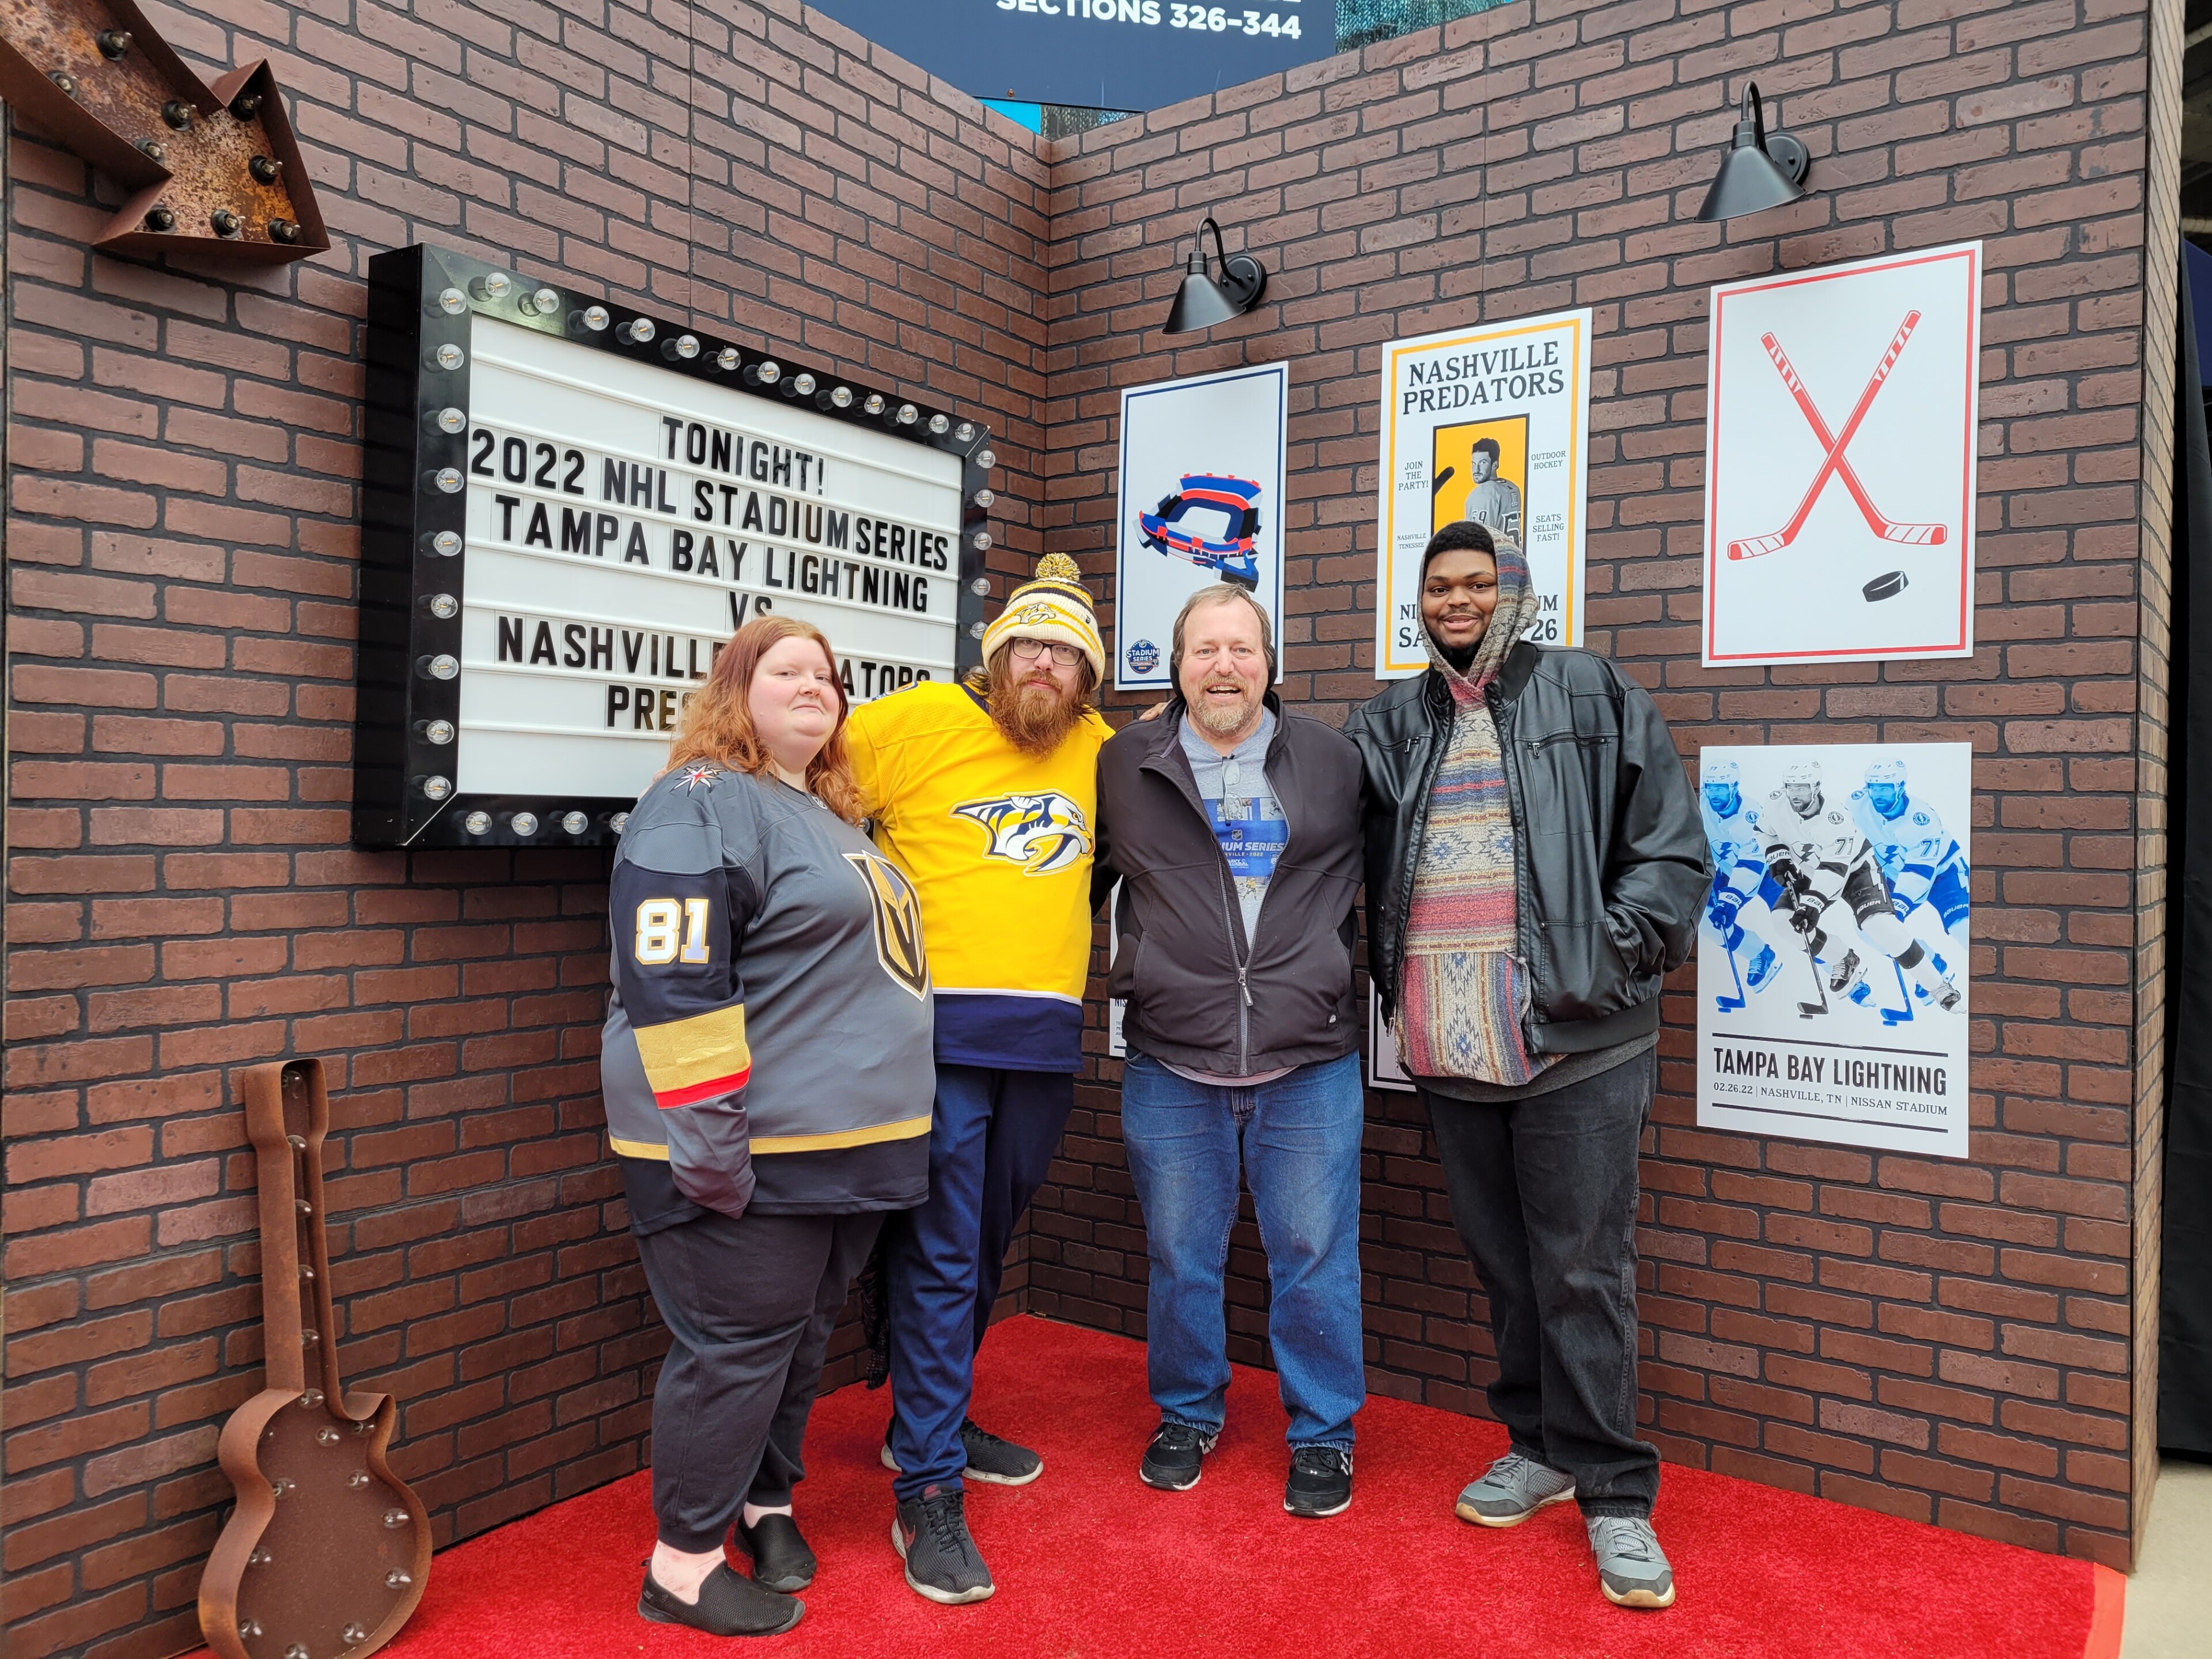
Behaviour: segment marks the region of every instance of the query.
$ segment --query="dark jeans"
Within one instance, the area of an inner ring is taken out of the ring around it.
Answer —
[[[673,1343],[659,1372],[653,1402],[653,1503],[659,1540],[677,1550],[700,1554],[720,1547],[744,1501],[770,1508],[790,1502],[792,1487],[804,1477],[802,1443],[829,1338],[852,1280],[866,1261],[884,1218],[880,1212],[843,1215],[747,1215],[737,1219],[711,1212],[635,1239],[644,1273]]]
[[[1639,1139],[1656,1084],[1656,1050],[1556,1091],[1516,1102],[1477,1104],[1423,1091],[1437,1136],[1453,1218],[1487,1292],[1499,1372],[1486,1397],[1517,1450],[1572,1477],[1585,1515],[1648,1516],[1658,1491],[1658,1450],[1636,1436],[1638,1324],[1634,1243]]]
[[[1015,1231],[1033,1194],[1044,1180],[1073,1104],[1073,1074],[979,1067],[938,1063],[927,1202],[891,1216],[884,1228],[885,1272],[894,1414],[889,1443],[901,1473],[893,1484],[898,1499],[912,1500],[930,1486],[958,1490],[967,1458],[959,1434],[971,1400],[975,1357],[988,1326]]]

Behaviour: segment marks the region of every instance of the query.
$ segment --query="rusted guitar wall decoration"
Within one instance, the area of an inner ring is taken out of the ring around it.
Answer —
[[[254,1066],[245,1074],[246,1117],[258,1169],[266,1374],[264,1389],[233,1413],[220,1437],[219,1458],[238,1498],[202,1577],[198,1612],[208,1644],[224,1659],[359,1659],[384,1645],[403,1626],[422,1596],[432,1552],[426,1509],[386,1464],[397,1412],[390,1395],[345,1392],[338,1371],[328,1268],[320,1159],[329,1111],[321,1061],[311,1059]]]
[[[92,167],[134,192],[94,244],[106,251],[141,255],[181,252],[248,264],[279,264],[328,250],[331,244],[274,79],[264,59],[235,69],[210,86],[182,62],[131,0],[0,0],[0,98]]]

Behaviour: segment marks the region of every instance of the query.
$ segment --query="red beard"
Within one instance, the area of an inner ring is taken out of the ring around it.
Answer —
[[[1079,691],[1061,692],[1056,684],[1023,674],[994,678],[986,697],[989,714],[1004,735],[1018,750],[1036,759],[1053,754],[1085,714]]]

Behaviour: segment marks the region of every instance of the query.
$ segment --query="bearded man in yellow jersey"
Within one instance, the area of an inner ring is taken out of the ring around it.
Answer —
[[[994,1585],[964,1522],[963,1480],[1023,1486],[1042,1472],[1037,1454],[983,1431],[968,1418],[975,1357],[987,1329],[1012,1235],[1057,1146],[1073,1105],[1092,926],[1091,884],[1097,754],[1112,731],[1091,705],[1105,660],[1091,603],[1073,559],[1049,554],[982,636],[984,665],[958,684],[923,683],[854,710],[844,737],[878,846],[908,874],[918,891],[935,1003],[936,1084],[927,1203],[890,1218],[884,1233],[894,1412],[882,1458],[896,1473],[894,1539],[912,1589],[940,1604],[985,1600]]]

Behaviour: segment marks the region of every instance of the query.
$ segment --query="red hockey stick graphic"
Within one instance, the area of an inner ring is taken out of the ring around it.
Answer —
[[[1941,545],[1948,539],[1945,525],[1892,521],[1876,507],[1846,458],[1845,451],[1922,317],[1917,310],[1908,313],[1838,436],[1833,437],[1774,334],[1763,334],[1761,343],[1825,452],[1824,462],[1789,522],[1778,532],[1730,542],[1727,556],[1733,561],[1758,557],[1792,544],[1832,476],[1839,477],[1872,531],[1884,541],[1911,545]]]

